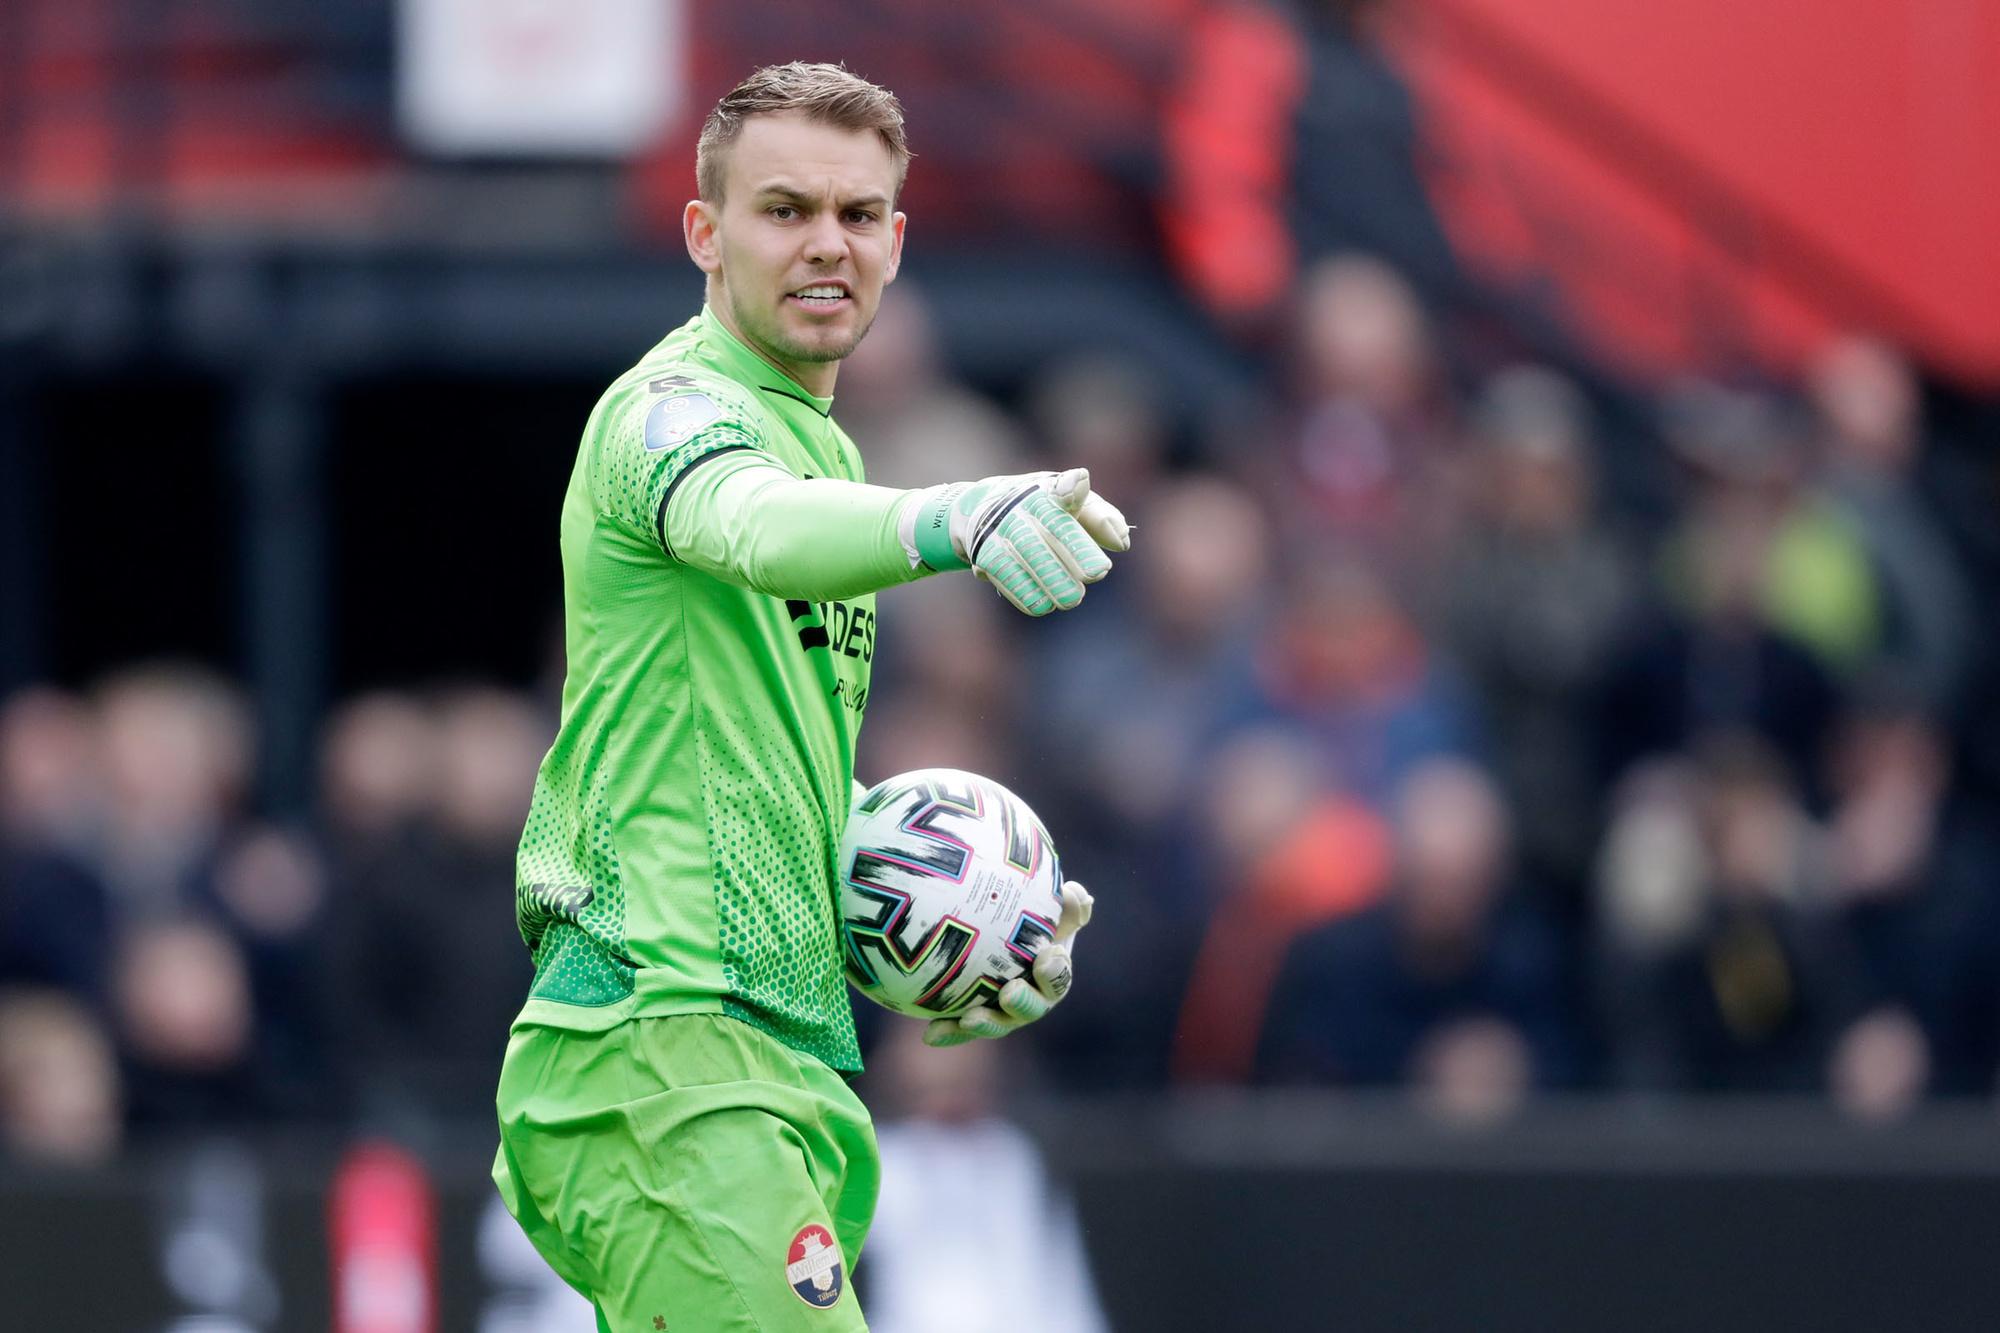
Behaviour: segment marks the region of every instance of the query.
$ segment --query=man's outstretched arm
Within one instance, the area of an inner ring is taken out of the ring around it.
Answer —
[[[1073,607],[1083,598],[1083,586],[1108,574],[1110,563],[1103,551],[1129,548],[1129,528],[1119,511],[1089,491],[1088,474],[1081,469],[906,491],[830,479],[801,479],[748,450],[696,464],[686,472],[665,499],[660,529],[669,554],[718,578],[774,596],[826,601],[877,590],[943,570],[971,568],[1028,615]]]

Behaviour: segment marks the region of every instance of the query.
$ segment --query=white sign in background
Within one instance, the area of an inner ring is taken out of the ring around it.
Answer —
[[[400,0],[397,85],[399,117],[404,135],[417,149],[441,154],[611,157],[627,155],[646,148],[678,111],[685,80],[684,0]]]

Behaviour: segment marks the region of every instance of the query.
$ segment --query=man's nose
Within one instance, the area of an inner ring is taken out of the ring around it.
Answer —
[[[847,252],[847,236],[836,214],[826,212],[818,215],[808,229],[805,240],[805,256],[810,263],[823,264],[839,262]]]

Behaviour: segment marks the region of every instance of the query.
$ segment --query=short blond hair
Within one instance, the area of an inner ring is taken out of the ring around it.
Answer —
[[[900,193],[912,154],[908,147],[901,104],[894,94],[849,72],[842,64],[793,62],[759,68],[720,99],[707,117],[697,143],[697,183],[700,196],[711,203],[722,201],[726,150],[740,134],[744,123],[753,116],[790,113],[846,130],[876,132],[893,160],[896,174],[895,191]]]

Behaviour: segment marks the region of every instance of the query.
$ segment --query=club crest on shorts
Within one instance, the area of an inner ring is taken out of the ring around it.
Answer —
[[[789,1247],[785,1272],[787,1281],[802,1300],[817,1308],[830,1308],[839,1300],[844,1290],[844,1274],[840,1252],[827,1228],[809,1223],[794,1236]]]

